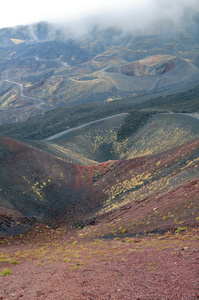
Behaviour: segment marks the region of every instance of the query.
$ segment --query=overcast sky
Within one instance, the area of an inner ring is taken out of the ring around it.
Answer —
[[[0,28],[6,27],[10,27],[18,25],[24,25],[42,21],[56,22],[66,23],[70,21],[76,21],[81,19],[103,21],[101,22],[107,25],[119,25],[127,29],[132,26],[136,26],[141,29],[156,23],[160,20],[166,20],[176,24],[183,21],[185,11],[199,12],[199,0],[119,0],[41,0],[36,0],[32,1],[24,0],[6,0],[1,4],[0,17]]]

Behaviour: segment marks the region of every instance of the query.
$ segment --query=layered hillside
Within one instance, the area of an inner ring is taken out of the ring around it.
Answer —
[[[120,215],[126,215],[122,219],[122,223],[133,234],[143,231],[150,231],[174,227],[180,224],[196,224],[197,215],[198,147],[199,130],[198,114],[199,108],[198,103],[198,48],[197,35],[199,26],[196,18],[194,27],[187,26],[183,31],[157,33],[153,35],[136,35],[113,29],[94,28],[85,36],[74,36],[66,29],[43,23],[0,30],[1,51],[0,64],[1,77],[0,90],[1,176],[1,235],[19,233],[41,221],[51,226],[57,226],[63,223],[68,226],[82,226],[93,223],[99,224],[110,217],[116,218],[119,224]],[[130,225],[130,218],[137,220]],[[184,211],[177,210],[178,206],[183,207]],[[162,202],[160,209],[156,204]],[[181,191],[186,191],[187,198]],[[154,215],[149,212],[153,209]],[[153,222],[147,219],[153,218]]]
[[[187,144],[162,153],[150,156],[143,156],[129,160],[120,161],[116,160],[90,166],[81,166],[69,163],[61,159],[37,149],[29,144],[20,142],[1,135],[1,198],[1,235],[19,233],[41,221],[53,226],[64,223],[68,225],[84,226],[84,224],[94,223],[105,214],[117,213],[119,218],[121,210],[128,208],[128,213],[132,216],[122,221],[131,233],[136,233],[142,230],[154,230],[158,228],[164,228],[174,227],[178,224],[190,225],[195,224],[198,212],[198,171],[199,163],[198,159],[199,143],[198,139]],[[166,221],[172,215],[172,220]],[[132,223],[132,219],[139,220]],[[153,212],[151,216],[150,209]]]
[[[102,30],[97,27],[85,36],[79,38],[71,35],[67,29],[59,28],[47,23],[40,23],[30,26],[2,29],[0,31],[1,50],[0,65],[1,78],[0,85],[1,92],[0,97],[0,123],[5,123],[23,121],[32,116],[40,115],[51,109],[59,107],[99,102],[120,101],[127,97],[135,98],[135,96],[152,94],[160,92],[168,93],[183,89],[198,80],[197,54],[198,46],[196,39],[196,27],[187,29],[183,34],[179,32],[174,35],[170,32],[164,35],[144,36],[136,36],[111,29]]]

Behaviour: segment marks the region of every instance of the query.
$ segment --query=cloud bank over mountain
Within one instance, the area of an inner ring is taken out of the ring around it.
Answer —
[[[173,31],[178,30],[183,31],[188,26],[193,26],[196,18],[198,18],[199,12],[199,2],[196,0],[185,1],[185,0],[164,1],[156,0],[142,0],[137,3],[137,1],[131,2],[127,0],[125,1],[110,1],[96,9],[96,7],[91,8],[88,15],[86,12],[79,20],[75,19],[74,21],[67,22],[63,20],[57,23],[61,24],[70,29],[70,31],[77,36],[85,35],[97,24],[101,29],[105,29],[108,27],[112,27],[127,32],[142,34],[152,34],[157,32],[166,30]]]
[[[134,3],[128,5],[124,2],[125,3],[121,7],[117,7],[114,9],[99,15],[99,22],[103,19],[103,24],[108,25],[113,25],[128,31],[137,30],[137,31],[148,30],[152,30],[157,29],[157,25],[168,26],[174,26],[181,27],[185,23],[191,20],[195,14],[199,12],[199,5],[198,1],[192,0],[188,2],[184,0],[180,1],[176,0],[171,2],[172,1],[148,0],[149,1],[144,0],[137,3],[133,2]]]
[[[187,1],[183,0],[175,0],[171,1],[161,0],[139,0],[141,1],[120,0],[116,1],[112,0],[107,1],[103,0],[93,1],[89,0],[83,1],[75,0],[71,2],[65,2],[58,0],[56,2],[42,1],[36,0],[27,4],[27,1],[19,0],[12,3],[5,3],[4,8],[0,13],[0,27],[30,24],[35,22],[44,21],[62,24],[73,23],[72,29],[75,33],[77,27],[80,33],[88,30],[92,24],[97,22],[102,27],[113,26],[126,31],[139,31],[150,30],[152,31],[162,24],[163,27],[167,25],[168,26],[182,27],[186,23],[193,19],[193,16],[199,13],[199,4],[198,0],[191,0]]]

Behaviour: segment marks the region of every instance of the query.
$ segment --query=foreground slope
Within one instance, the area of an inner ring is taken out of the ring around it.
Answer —
[[[15,212],[22,214],[21,217],[28,217],[30,222],[44,221],[51,225],[59,224],[64,221],[68,224],[77,220],[82,219],[91,211],[95,211],[98,203],[102,197],[98,197],[98,193],[105,194],[101,191],[95,192],[96,198],[93,202],[94,193],[90,189],[96,169],[101,170],[102,174],[106,173],[114,163],[112,162],[97,166],[86,167],[85,171],[87,174],[84,180],[84,169],[80,166],[68,163],[54,156],[37,149],[30,145],[2,136],[1,137],[1,206],[3,209],[3,218],[5,208],[8,209],[8,215],[15,216]],[[8,218],[8,230],[15,229],[17,222],[11,223]],[[2,233],[5,230],[4,225],[1,226]],[[20,222],[17,227],[20,232]]]
[[[94,223],[104,215],[117,212],[120,214],[120,210],[130,205],[129,222],[127,216],[125,219],[130,232],[134,233],[147,230],[155,230],[159,228],[174,227],[181,222],[188,225],[197,223],[196,219],[198,215],[198,166],[199,140],[197,139],[187,144],[156,155],[137,157],[133,159],[121,161],[111,161],[90,166],[81,166],[69,163],[27,144],[5,137],[1,136],[1,194],[1,234],[19,232],[24,230],[25,223],[30,227],[41,220],[52,226],[63,223],[67,225],[84,226],[90,223]],[[167,224],[168,215],[173,215]],[[186,191],[186,195],[181,195],[182,191]],[[161,201],[161,207],[157,209],[158,205]],[[149,218],[155,218],[153,223]],[[132,223],[132,219],[139,220]]]

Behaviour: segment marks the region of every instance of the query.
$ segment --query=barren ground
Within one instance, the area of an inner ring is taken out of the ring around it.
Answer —
[[[20,236],[1,240],[0,257],[0,271],[10,270],[10,274],[0,276],[0,299],[61,299],[66,300],[125,299],[133,300],[138,299],[177,299],[199,299],[199,277],[198,254],[199,248],[197,228],[183,229],[173,232],[167,232],[162,235],[158,234],[151,234],[147,236],[132,236],[126,237],[122,235],[113,239],[99,239],[82,237],[81,230],[73,230],[64,228],[52,229],[43,225],[35,227],[34,231]],[[96,230],[93,225],[91,231]]]

